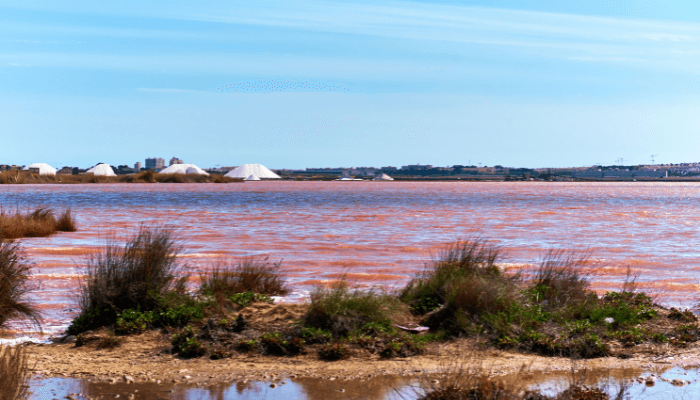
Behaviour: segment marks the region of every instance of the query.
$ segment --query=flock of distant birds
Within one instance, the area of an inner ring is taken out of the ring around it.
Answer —
[[[319,82],[298,81],[290,80],[260,80],[258,81],[249,81],[225,84],[217,87],[217,91],[231,93],[260,93],[283,92],[350,92],[349,88],[340,84],[331,84]]]

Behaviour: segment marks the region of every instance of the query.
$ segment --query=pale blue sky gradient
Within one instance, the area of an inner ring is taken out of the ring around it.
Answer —
[[[261,163],[273,168],[379,166],[421,163],[437,165],[472,164],[542,167],[612,164],[621,157],[631,164],[649,163],[652,153],[660,163],[700,161],[700,3],[687,1],[517,1],[487,0],[466,2],[338,1],[141,1],[93,2],[74,0],[55,2],[33,0],[21,2],[0,1],[0,163],[89,166],[99,162],[130,165],[147,157],[177,157],[204,167]]]

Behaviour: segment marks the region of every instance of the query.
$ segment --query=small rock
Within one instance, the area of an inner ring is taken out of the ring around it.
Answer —
[[[686,382],[680,379],[672,379],[670,383],[675,386],[685,386],[686,384]]]
[[[269,387],[274,389],[275,388],[277,387],[277,384],[273,383],[272,382],[269,386]]]
[[[653,386],[655,383],[656,378],[654,376],[650,376],[645,379],[645,384],[648,386]]]
[[[123,378],[124,382],[129,383],[134,383],[134,378],[128,375],[124,375]]]

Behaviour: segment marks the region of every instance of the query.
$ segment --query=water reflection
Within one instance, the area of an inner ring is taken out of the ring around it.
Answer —
[[[153,383],[116,384],[64,378],[36,379],[31,381],[31,399],[62,398],[72,394],[77,398],[121,398],[138,400],[149,399],[193,400],[197,399],[220,400],[260,400],[283,399],[336,400],[359,399],[382,400],[414,399],[420,396],[420,382],[426,379],[395,376],[383,376],[362,380],[335,380],[308,378],[285,379],[274,382],[235,382],[228,384],[221,383],[208,386],[159,384]],[[631,399],[689,399],[700,398],[700,373],[696,370],[677,367],[657,372],[656,384],[650,386],[635,379],[641,376],[649,376],[652,372],[635,369],[619,370],[591,370],[574,374],[563,372],[549,374],[537,373],[526,373],[497,378],[505,382],[512,387],[538,389],[544,394],[553,395],[567,389],[573,380],[589,386],[601,387],[614,398],[623,385]],[[687,382],[681,386],[670,382],[675,380]]]

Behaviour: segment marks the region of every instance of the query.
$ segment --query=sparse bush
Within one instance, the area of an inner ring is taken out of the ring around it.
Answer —
[[[253,339],[249,339],[247,340],[241,340],[236,343],[236,350],[240,351],[241,352],[247,352],[251,351],[256,348],[258,348],[260,344],[257,340]]]
[[[384,349],[380,353],[381,358],[408,357],[420,354],[423,352],[423,345],[413,337],[401,335],[390,339],[385,345]]]
[[[98,339],[97,344],[97,349],[113,349],[120,346],[123,342],[123,339],[115,336],[114,333],[110,333],[108,336],[102,337]]]
[[[349,357],[350,352],[345,344],[341,341],[334,341],[336,342],[327,343],[320,349],[318,353],[320,359],[328,361],[334,361],[344,359]]]
[[[0,242],[0,328],[4,327],[8,321],[15,319],[21,319],[26,320],[41,328],[41,321],[39,312],[36,307],[27,301],[26,295],[35,288],[28,282],[31,269],[31,265],[25,256],[19,244],[11,241],[7,242]]]
[[[196,338],[197,330],[194,328],[188,325],[181,332],[174,334],[171,340],[171,343],[173,347],[173,352],[184,358],[190,358],[203,356],[207,352],[207,347]]]
[[[27,382],[29,377],[28,358],[26,353],[23,347],[18,345],[13,347],[0,345],[0,400],[8,400],[23,399],[27,397],[28,393],[28,386]]]
[[[369,323],[375,323],[384,324],[391,323],[392,319],[403,311],[402,305],[395,296],[373,289],[363,290],[359,288],[350,288],[342,277],[336,284],[329,288],[317,287],[311,294],[310,298],[311,302],[307,312],[303,317],[303,321],[306,326],[329,331],[335,337],[343,337]]]
[[[176,257],[181,248],[175,243],[170,230],[157,228],[151,229],[142,227],[137,235],[126,243],[122,249],[114,243],[109,243],[104,251],[89,258],[85,272],[85,279],[81,282],[79,302],[81,313],[69,328],[68,332],[74,334],[84,330],[115,324],[119,314],[127,310],[136,310],[144,312],[163,309],[169,312],[170,306],[162,306],[164,301],[179,301],[187,296],[184,290],[187,276],[178,277],[177,273],[183,269]]]
[[[230,358],[232,355],[227,349],[221,346],[217,346],[211,350],[210,359],[215,360],[223,359],[226,358]]]

